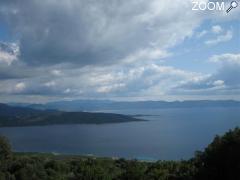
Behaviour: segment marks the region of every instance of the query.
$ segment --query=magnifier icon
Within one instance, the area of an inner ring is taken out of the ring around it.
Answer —
[[[235,1],[232,1],[229,8],[228,8],[226,12],[229,13],[232,9],[237,7],[238,5],[239,4]]]

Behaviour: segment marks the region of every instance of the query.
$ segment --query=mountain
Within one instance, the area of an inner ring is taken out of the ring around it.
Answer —
[[[196,107],[200,108],[209,107],[240,107],[240,103],[239,101],[227,100],[219,100],[213,101],[209,100],[189,101],[176,101],[172,102],[160,101],[146,101],[124,102],[120,102],[105,100],[75,100],[71,101],[64,101],[52,102],[44,104],[31,104],[27,106],[35,109],[54,109],[66,111],[97,111],[102,110],[100,111],[109,110],[113,110],[134,109],[147,109],[168,108],[191,108]]]
[[[134,121],[143,121],[130,116],[108,113],[99,113],[77,112],[66,112],[54,110],[38,110],[26,107],[15,107],[4,104],[0,104],[0,127],[23,126],[37,126],[46,125],[69,124],[93,124],[114,123],[118,123]]]

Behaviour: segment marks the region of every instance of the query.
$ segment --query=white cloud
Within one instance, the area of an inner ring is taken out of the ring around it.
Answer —
[[[26,86],[27,85],[23,82],[20,82],[15,85],[15,90],[16,92],[20,92],[24,90],[25,90]]]
[[[240,64],[240,54],[234,54],[226,53],[228,54],[215,55],[210,58],[210,61],[213,62],[219,62],[224,63],[226,62],[236,64]]]
[[[58,76],[62,75],[62,72],[60,70],[54,69],[55,70],[51,70],[51,74],[52,74],[56,76]]]
[[[216,45],[220,43],[229,41],[231,40],[233,36],[233,32],[231,30],[227,30],[225,34],[222,34],[213,39],[212,39],[205,41],[205,44],[208,45]]]
[[[99,93],[109,93],[113,91],[117,91],[126,86],[124,85],[126,84],[121,83],[119,84],[115,84],[106,86],[102,86],[96,89],[98,90],[95,90]]]
[[[3,62],[7,64],[7,65],[11,65],[11,63],[17,59],[16,56],[15,56],[3,51],[0,51],[0,62]]]
[[[224,85],[224,81],[222,80],[217,80],[213,82],[213,85],[216,86],[223,86]]]
[[[53,87],[57,84],[56,83],[55,81],[51,81],[44,83],[44,86],[49,87]]]
[[[198,33],[197,33],[196,37],[199,38],[201,38],[207,34],[209,32],[206,30],[204,30],[202,31]]]
[[[211,29],[213,33],[218,34],[222,32],[223,30],[221,26],[219,25],[215,25],[211,27],[213,28]]]
[[[164,50],[158,49],[153,49],[147,48],[149,49],[143,49],[136,52],[127,56],[127,57],[122,60],[123,63],[136,63],[141,62],[139,63],[144,63],[145,60],[145,63],[150,60],[161,60],[165,58],[170,56],[171,54]]]
[[[69,92],[70,94],[71,90],[72,89],[68,88],[64,90],[64,93],[68,94]]]
[[[123,97],[131,95],[133,97],[146,96],[150,97],[151,96],[159,96],[165,94],[172,88],[183,82],[181,81],[186,81],[189,79],[200,76],[198,73],[194,73],[185,71],[169,66],[165,66],[154,64],[149,64],[144,66],[134,66],[128,69],[119,69],[119,67],[104,70],[105,73],[110,74],[109,78],[104,78],[106,81],[102,81],[103,77],[107,77],[102,74],[98,72],[98,79],[95,79],[95,85],[91,84],[91,86],[95,86],[97,89],[96,91],[99,93],[104,93],[108,92],[108,95],[113,96],[113,97],[117,95]]]
[[[1,82],[0,91],[3,95],[4,93],[11,94],[25,94],[31,96],[39,95],[44,96],[54,96],[74,98],[85,98],[89,97],[96,98],[102,98],[106,97],[110,98],[117,97],[126,97],[131,96],[131,98],[149,96],[147,97],[155,96],[155,97],[166,94],[170,90],[184,81],[194,78],[198,78],[201,74],[186,71],[169,66],[158,65],[153,62],[148,64],[138,65],[140,64],[135,65],[115,66],[97,67],[87,66],[81,69],[77,68],[62,70],[65,75],[60,77],[52,75],[50,79],[47,73],[45,76],[38,77],[38,76],[26,79],[22,82],[16,82],[19,80],[12,80],[5,83]],[[14,85],[14,91],[11,90],[12,84]]]
[[[19,48],[17,44],[13,43],[4,43],[0,42],[0,63],[4,63],[8,65],[11,65],[14,60],[15,62],[18,58],[19,52]]]

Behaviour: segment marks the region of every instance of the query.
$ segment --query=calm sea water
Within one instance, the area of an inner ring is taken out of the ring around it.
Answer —
[[[222,134],[230,129],[240,125],[240,108],[187,108],[183,109],[171,109],[139,110],[111,111],[111,112],[127,114],[143,114],[152,116],[140,117],[149,120],[145,122],[134,122],[114,124],[90,125],[62,125],[54,126],[34,127],[0,128],[0,134],[7,136],[10,140],[15,151],[36,152],[51,152],[69,154],[79,154],[84,155],[91,154],[100,156],[134,158],[148,160],[171,160],[186,159],[193,157],[195,150],[203,150],[212,140],[216,134]]]

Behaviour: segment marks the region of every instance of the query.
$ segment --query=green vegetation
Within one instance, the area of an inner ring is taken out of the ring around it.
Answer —
[[[48,125],[71,124],[96,124],[115,123],[119,123],[135,121],[144,121],[146,120],[141,120],[130,116],[118,114],[106,113],[100,113],[78,112],[66,112],[51,110],[35,110],[30,108],[20,107],[12,107],[4,104],[0,104],[0,127],[26,126],[41,126]]]
[[[125,160],[123,159],[113,160],[109,158],[92,158],[76,156],[57,156],[49,154],[25,153],[16,153],[12,154],[8,140],[4,137],[0,137],[0,179],[3,180],[218,180],[222,179],[227,180],[235,180],[240,179],[240,129],[237,128],[228,132],[223,137],[217,136],[211,144],[202,152],[197,152],[194,158],[187,161],[160,161],[152,163],[148,162],[142,162],[134,160]]]

